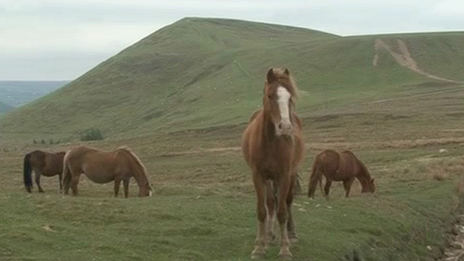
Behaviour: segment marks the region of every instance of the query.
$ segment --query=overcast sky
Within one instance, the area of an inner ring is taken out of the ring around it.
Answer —
[[[184,17],[191,16],[241,19],[305,27],[341,35],[351,35],[406,32],[447,31],[464,31],[464,0],[304,0],[300,1],[282,0],[216,0],[92,0],[0,0],[0,80],[72,80],[123,49],[155,31]]]

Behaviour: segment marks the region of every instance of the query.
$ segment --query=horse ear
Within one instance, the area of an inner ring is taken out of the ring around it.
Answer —
[[[290,74],[289,70],[286,68],[284,72],[288,77]]]
[[[267,73],[267,74],[266,78],[268,83],[269,83],[275,80],[275,78],[273,68],[270,68]]]
[[[371,183],[374,183],[374,178],[372,178],[371,181]]]

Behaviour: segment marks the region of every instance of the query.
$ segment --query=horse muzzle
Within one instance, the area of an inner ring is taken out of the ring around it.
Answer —
[[[278,124],[276,124],[276,135],[279,136],[286,136],[290,137],[293,136],[293,125],[289,122],[282,122]]]

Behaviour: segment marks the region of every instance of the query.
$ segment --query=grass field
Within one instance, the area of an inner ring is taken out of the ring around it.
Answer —
[[[350,260],[387,261],[433,260],[441,255],[451,226],[462,209],[464,158],[464,112],[463,59],[462,33],[447,33],[344,37],[304,29],[228,20],[187,18],[158,31],[106,61],[62,89],[0,118],[0,260],[249,260],[256,232],[255,199],[249,171],[242,158],[239,146],[246,120],[260,104],[264,73],[271,66],[286,65],[296,77],[301,91],[297,109],[303,121],[307,152],[302,170],[303,192],[296,200],[294,208],[299,242],[290,246],[295,260],[330,261]],[[113,184],[97,185],[81,177],[78,197],[64,196],[58,193],[57,178],[41,178],[45,194],[26,194],[22,182],[22,156],[35,149],[58,151],[71,148],[80,144],[110,150],[126,144],[138,155],[147,167],[156,194],[150,198],[137,198],[137,185],[131,184],[129,199],[112,198]],[[314,202],[305,196],[312,158],[319,150],[328,149],[351,149],[366,163],[376,181],[378,191],[373,195],[361,195],[359,183],[355,183],[351,198],[344,200],[342,184],[332,184],[331,200],[325,200],[318,190]],[[398,40],[402,40],[423,74],[401,65],[392,54],[404,51]],[[90,127],[101,129],[106,140],[97,142],[78,142],[78,132]],[[279,247],[271,246],[264,260],[276,260]],[[375,49],[375,43],[380,38],[389,48]],[[428,78],[425,73],[453,80],[449,82]],[[33,144],[33,139],[44,140],[46,144]],[[61,140],[60,144],[50,145],[49,140]]]
[[[0,205],[3,213],[0,217],[0,260],[249,260],[256,229],[254,194],[248,170],[237,147],[244,124],[216,128],[166,133],[158,133],[148,136],[92,143],[91,146],[108,150],[127,143],[138,154],[146,165],[155,189],[154,198],[135,198],[137,189],[134,183],[131,187],[131,199],[112,199],[112,184],[102,185],[92,184],[82,177],[79,197],[65,197],[58,194],[56,178],[44,178],[42,182],[46,193],[25,194],[22,183],[21,162],[23,153],[38,148],[53,150],[66,149],[76,144],[32,147],[14,143],[9,145],[7,151],[0,154],[2,161],[0,192]],[[441,253],[454,213],[460,210],[459,190],[464,189],[459,184],[464,166],[462,156],[464,137],[462,127],[464,89],[457,88],[452,91],[437,93],[423,93],[380,102],[359,104],[338,109],[315,112],[304,118],[306,143],[308,150],[302,174],[305,192],[312,158],[316,152],[325,148],[352,149],[367,163],[377,182],[378,192],[374,195],[361,195],[359,184],[355,186],[352,198],[342,199],[343,191],[340,183],[333,186],[331,199],[327,201],[317,192],[315,202],[302,195],[296,200],[294,211],[300,240],[291,247],[296,260],[341,260],[355,251],[365,260],[432,260]],[[268,251],[267,260],[275,260],[279,248],[274,246]],[[439,154],[439,149],[447,149],[447,153]]]

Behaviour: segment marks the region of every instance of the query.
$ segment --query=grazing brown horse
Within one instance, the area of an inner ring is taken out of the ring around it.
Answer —
[[[63,166],[63,160],[65,152],[52,153],[39,150],[36,150],[25,155],[23,163],[23,169],[24,181],[25,187],[27,192],[32,192],[33,183],[32,178],[32,171],[36,172],[35,173],[35,181],[38,187],[39,192],[44,192],[40,184],[40,179],[41,175],[49,177],[53,176],[58,175],[60,187],[60,192],[62,189],[61,181],[61,177]]]
[[[152,190],[146,173],[146,169],[137,156],[127,147],[121,147],[116,150],[110,152],[102,151],[91,148],[80,146],[67,152],[64,159],[63,170],[63,181],[64,191],[67,196],[70,187],[74,196],[77,196],[77,188],[80,175],[84,174],[92,181],[102,184],[114,181],[114,196],[117,197],[119,192],[120,182],[123,181],[124,187],[124,196],[128,198],[129,181],[133,176],[139,187],[139,197],[151,196]]]
[[[318,182],[321,186],[322,191],[322,176],[324,175],[326,179],[326,183],[324,189],[325,196],[328,197],[332,181],[343,181],[344,187],[346,192],[345,197],[349,197],[350,190],[353,183],[356,178],[359,180],[362,186],[362,193],[368,192],[373,193],[376,189],[373,177],[372,179],[367,168],[351,151],[344,151],[340,153],[332,150],[324,150],[324,151],[316,155],[313,165],[309,183],[308,196],[313,199]]]
[[[255,112],[249,120],[249,124],[243,135],[242,148],[245,160],[252,171],[252,178],[257,198],[257,211],[258,227],[257,236],[251,258],[259,258],[264,256],[267,242],[273,239],[273,228],[274,214],[276,213],[280,227],[281,237],[281,244],[279,256],[290,259],[292,255],[289,249],[290,244],[289,237],[296,239],[295,228],[291,208],[297,183],[297,170],[303,159],[304,145],[302,138],[302,124],[295,112],[295,100],[297,96],[297,88],[288,70],[275,69],[271,68],[267,73],[263,99],[263,108]]]

